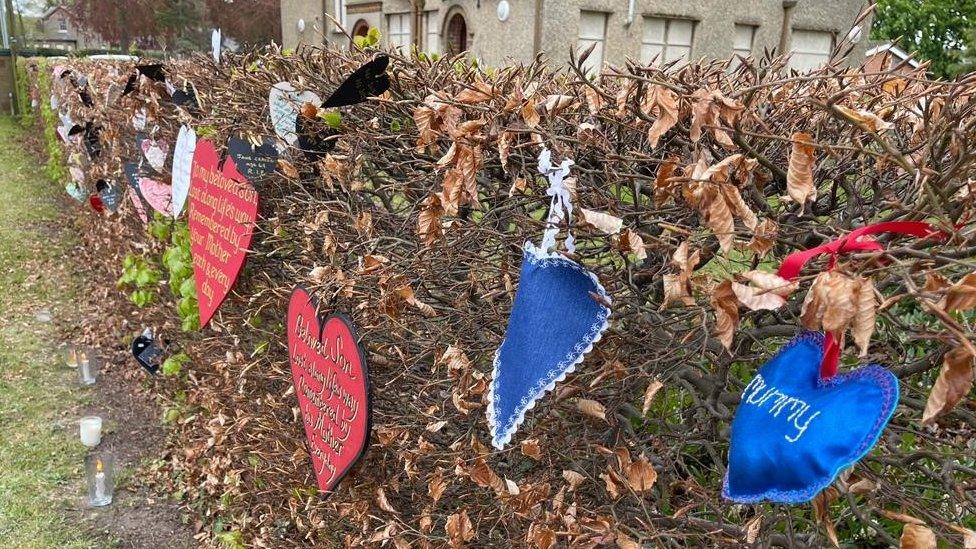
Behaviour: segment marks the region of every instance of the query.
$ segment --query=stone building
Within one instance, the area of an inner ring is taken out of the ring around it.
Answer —
[[[94,33],[79,27],[65,8],[61,6],[56,6],[47,10],[37,21],[37,28],[28,33],[28,47],[58,49],[70,51],[85,49],[98,49],[108,47],[107,43]]]
[[[380,29],[385,43],[403,48],[415,43],[421,51],[444,54],[466,51],[488,66],[500,66],[512,60],[527,62],[542,50],[555,60],[567,60],[571,49],[596,45],[587,65],[594,66],[604,63],[620,64],[628,57],[643,61],[729,57],[733,54],[760,56],[765,49],[792,50],[792,66],[803,71],[824,62],[834,45],[848,36],[866,35],[870,20],[863,22],[864,32],[851,26],[866,2],[860,0],[511,0],[281,0],[282,38],[286,47],[324,43],[348,44],[348,38],[338,29],[333,19],[354,35],[363,34],[372,26]],[[859,41],[851,55],[852,60],[864,57],[866,40]]]

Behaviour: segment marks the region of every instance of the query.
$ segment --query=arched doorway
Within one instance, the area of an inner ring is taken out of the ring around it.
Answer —
[[[354,24],[352,32],[353,40],[356,37],[364,37],[368,35],[369,27],[369,23],[364,19],[360,19]]]
[[[468,34],[466,22],[464,16],[460,13],[455,13],[449,18],[446,30],[446,52],[448,56],[453,56],[468,50],[468,44],[467,42]]]

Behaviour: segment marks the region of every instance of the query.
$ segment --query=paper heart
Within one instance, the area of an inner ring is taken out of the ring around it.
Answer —
[[[105,180],[100,179],[96,183],[96,191],[104,207],[111,212],[115,212],[119,209],[121,199],[118,187],[117,186],[108,184]]]
[[[753,503],[765,500],[784,503],[802,503],[810,500],[831,483],[840,472],[854,464],[872,449],[892,416],[899,397],[898,381],[893,374],[882,366],[870,365],[823,380],[820,375],[824,336],[819,333],[806,333],[795,338],[764,366],[746,387],[732,423],[728,468],[722,495],[736,502]]]
[[[95,211],[99,213],[103,213],[105,209],[104,205],[99,195],[95,194],[89,195],[89,204]]]
[[[318,95],[311,91],[299,92],[288,82],[280,82],[272,86],[269,95],[269,102],[270,118],[276,134],[290,145],[294,146],[298,138],[295,126],[297,117],[305,103],[311,103],[317,107],[323,103]]]
[[[197,113],[199,106],[196,95],[196,92],[192,85],[186,84],[183,89],[177,88],[172,91],[171,99],[176,106],[183,108],[193,114]]]
[[[122,166],[123,172],[130,187],[138,191],[138,180],[140,176],[139,164],[134,162],[125,162]]]
[[[287,331],[290,364],[310,454],[319,489],[324,492],[331,491],[367,450],[371,426],[371,408],[368,369],[351,321],[342,315],[333,315],[323,320],[319,317],[317,301],[303,288],[296,287],[289,302]]]
[[[196,146],[196,135],[193,129],[184,125],[180,129],[175,145],[173,156],[172,177],[172,211],[174,218],[178,218],[182,212],[189,192],[193,157]]]
[[[88,154],[91,159],[99,159],[102,149],[102,148],[99,138],[101,131],[101,126],[95,126],[90,122],[86,124],[84,132],[84,145]]]
[[[84,182],[85,174],[81,167],[77,166],[69,166],[68,170],[71,177],[73,181],[80,184]]]
[[[136,68],[138,72],[153,81],[160,82],[164,82],[166,79],[166,70],[163,64],[147,64],[143,65],[137,65]]]
[[[258,210],[258,194],[244,176],[239,173],[232,159],[228,158],[220,168],[217,150],[210,141],[200,140],[194,152],[189,198],[188,221],[201,327],[206,326],[230,291],[244,263],[255,229]]]
[[[127,194],[135,209],[138,216],[144,224],[148,225],[149,221],[147,212],[137,191],[132,186],[128,190]]]
[[[316,162],[324,157],[333,150],[337,142],[337,137],[340,132],[327,124],[319,117],[308,118],[299,114],[296,119],[297,146],[310,162]]]
[[[144,177],[139,179],[138,184],[141,195],[152,208],[166,216],[172,216],[172,190],[171,186],[151,178]]]
[[[228,156],[233,159],[240,172],[252,182],[258,182],[276,170],[278,154],[272,138],[265,138],[260,146],[256,147],[249,142],[232,136],[228,142]]]
[[[526,242],[518,288],[503,343],[496,352],[487,413],[494,446],[501,450],[524,420],[525,413],[535,405],[536,401],[574,370],[608,327],[610,308],[602,303],[610,303],[610,298],[596,277],[577,263],[557,253],[547,253]],[[595,300],[593,294],[599,296],[602,302]]]
[[[324,108],[332,108],[360,103],[371,97],[380,95],[388,89],[390,84],[389,76],[385,72],[389,64],[389,56],[381,54],[374,59],[361,66],[341,84],[323,104]]]
[[[143,153],[150,166],[157,172],[162,173],[165,166],[166,159],[169,151],[169,145],[164,141],[160,141],[152,139],[146,139],[141,142],[140,146]]]
[[[66,184],[65,188],[67,193],[74,199],[79,202],[86,202],[88,195],[80,185],[73,181]]]

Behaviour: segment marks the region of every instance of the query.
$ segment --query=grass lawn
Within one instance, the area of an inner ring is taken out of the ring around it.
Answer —
[[[0,546],[22,548],[45,547],[72,548],[105,546],[66,518],[81,503],[85,449],[78,440],[74,408],[85,399],[85,390],[74,384],[76,374],[60,362],[56,351],[58,344],[55,326],[45,318],[47,310],[54,316],[69,306],[79,287],[64,264],[70,236],[65,230],[57,230],[58,197],[64,195],[64,189],[46,179],[42,166],[20,143],[25,131],[13,119],[0,117]]]

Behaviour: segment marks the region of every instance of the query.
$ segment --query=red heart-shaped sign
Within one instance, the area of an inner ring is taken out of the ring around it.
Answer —
[[[365,452],[370,434],[371,410],[368,369],[350,320],[340,315],[333,315],[321,321],[315,300],[304,288],[298,287],[292,292],[288,312],[288,341],[291,370],[314,469],[319,488],[323,492],[331,491]]]
[[[201,140],[197,145],[192,162],[188,223],[191,240],[191,249],[201,326],[207,325],[233,285],[242,267],[254,233],[258,209],[258,195],[255,189],[238,171],[232,159],[228,158],[219,168],[219,156],[212,142]]]

